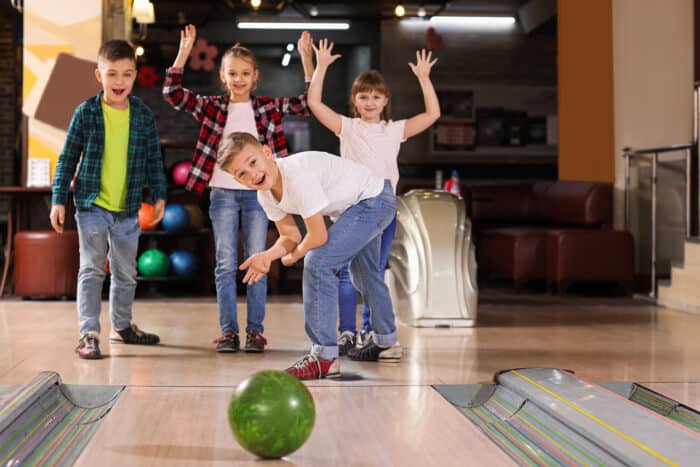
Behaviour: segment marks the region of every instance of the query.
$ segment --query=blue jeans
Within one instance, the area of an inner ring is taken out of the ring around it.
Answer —
[[[269,220],[257,200],[257,190],[236,190],[213,188],[210,195],[210,205],[209,212],[214,232],[216,255],[215,277],[220,325],[222,333],[230,332],[239,333],[236,298],[237,294],[236,277],[238,265],[238,237],[239,223],[242,225],[244,258],[265,250]],[[264,276],[261,280],[247,287],[247,323],[246,332],[264,332],[263,324],[267,290],[267,276]]]
[[[380,263],[381,235],[394,218],[396,211],[395,195],[389,181],[385,181],[384,189],[379,195],[359,202],[345,211],[328,230],[328,238],[325,244],[308,252],[304,261],[303,284],[303,297],[306,331],[313,345],[311,351],[323,359],[337,358],[338,352],[335,327],[338,310],[339,270],[350,261],[350,271],[353,284],[362,294],[371,311],[371,323],[375,332],[374,341],[381,346],[390,346],[397,342],[397,337],[393,309],[388,289],[379,273]]]
[[[349,331],[355,334],[357,333],[356,322],[357,296],[358,292],[353,285],[350,276],[349,263],[341,268],[339,275],[339,332]],[[387,266],[390,249],[395,235],[397,221],[396,216],[383,232],[381,238],[380,265],[379,273],[382,280],[384,280],[383,276]],[[366,302],[363,305],[361,329],[368,331],[372,330],[370,315],[370,310]]]
[[[77,302],[80,336],[93,332],[100,333],[99,315],[101,308],[101,298],[107,257],[109,253],[109,264],[111,275],[109,302],[109,314],[112,327],[116,329],[129,328],[132,318],[132,307],[136,286],[136,261],[140,231],[138,217],[128,217],[122,213],[115,213],[93,205],[89,210],[76,212],[75,216],[79,238],[80,265],[78,275]]]

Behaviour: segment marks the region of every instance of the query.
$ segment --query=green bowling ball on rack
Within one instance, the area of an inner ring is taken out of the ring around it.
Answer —
[[[140,275],[147,277],[165,276],[169,274],[170,262],[169,257],[163,252],[155,248],[153,249],[149,249],[145,251],[139,256],[137,264],[138,271]]]

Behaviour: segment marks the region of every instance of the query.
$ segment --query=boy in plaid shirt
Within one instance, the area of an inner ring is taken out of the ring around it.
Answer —
[[[136,285],[136,260],[140,230],[138,215],[144,185],[148,185],[155,202],[155,225],[163,217],[166,194],[166,184],[157,130],[152,112],[139,98],[130,95],[137,75],[134,50],[125,40],[111,40],[102,45],[98,53],[97,79],[102,85],[103,91],[79,105],[74,113],[56,169],[52,191],[51,225],[59,234],[63,232],[66,202],[72,178],[75,173],[74,194],[80,253],[77,298],[80,338],[76,352],[81,359],[101,359],[99,346],[101,295],[108,253],[111,274],[110,301],[111,339],[129,344],[156,345],[160,337],[140,330],[132,321],[132,306]]]

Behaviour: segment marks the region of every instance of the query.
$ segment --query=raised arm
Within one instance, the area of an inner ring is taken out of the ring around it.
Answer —
[[[177,110],[183,110],[192,113],[196,120],[201,121],[203,116],[202,112],[207,99],[206,97],[197,95],[188,89],[183,87],[182,83],[184,68],[193,47],[196,37],[196,27],[190,24],[180,31],[180,42],[178,54],[171,68],[167,69],[162,91],[164,99]]]
[[[340,115],[322,102],[322,90],[326,72],[329,66],[342,55],[332,55],[333,43],[329,43],[327,39],[322,39],[319,43],[318,47],[312,45],[314,51],[316,56],[317,67],[313,75],[309,89],[308,96],[308,104],[313,114],[319,121],[336,135],[340,133],[342,120]]]
[[[282,97],[278,97],[274,98],[274,104],[283,116],[292,115],[310,116],[307,96],[309,83],[314,72],[313,59],[312,39],[309,31],[304,31],[298,40],[297,45],[297,49],[300,55],[303,68],[305,84],[304,92],[298,96]]]
[[[416,51],[416,64],[409,63],[409,66],[418,79],[424,99],[425,111],[410,118],[406,121],[404,129],[404,139],[407,139],[423,131],[431,126],[440,116],[440,109],[438,99],[432,83],[429,76],[431,68],[438,60],[437,58],[431,61],[432,55],[432,50],[426,54],[426,49],[420,51]]]

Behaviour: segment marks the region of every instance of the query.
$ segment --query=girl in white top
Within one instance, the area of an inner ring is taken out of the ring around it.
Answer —
[[[424,97],[425,111],[408,119],[393,121],[388,118],[389,91],[386,82],[377,70],[365,71],[356,78],[352,86],[350,103],[354,119],[338,114],[322,102],[323,81],[328,67],[342,55],[332,55],[333,43],[323,38],[318,47],[314,47],[317,64],[308,93],[308,104],[312,112],[320,122],[340,138],[340,157],[355,161],[367,167],[380,178],[390,180],[394,193],[399,178],[398,157],[400,146],[402,142],[430,127],[440,116],[439,102],[429,76],[431,68],[438,60],[432,58],[432,52],[416,51],[416,63],[408,64],[418,79]],[[339,351],[342,355],[357,344],[356,321],[357,293],[352,284],[347,266],[341,269],[339,276]],[[396,227],[396,218],[382,233],[380,263],[380,275],[385,270]],[[372,331],[370,316],[371,310],[364,304],[362,320],[362,334]]]

